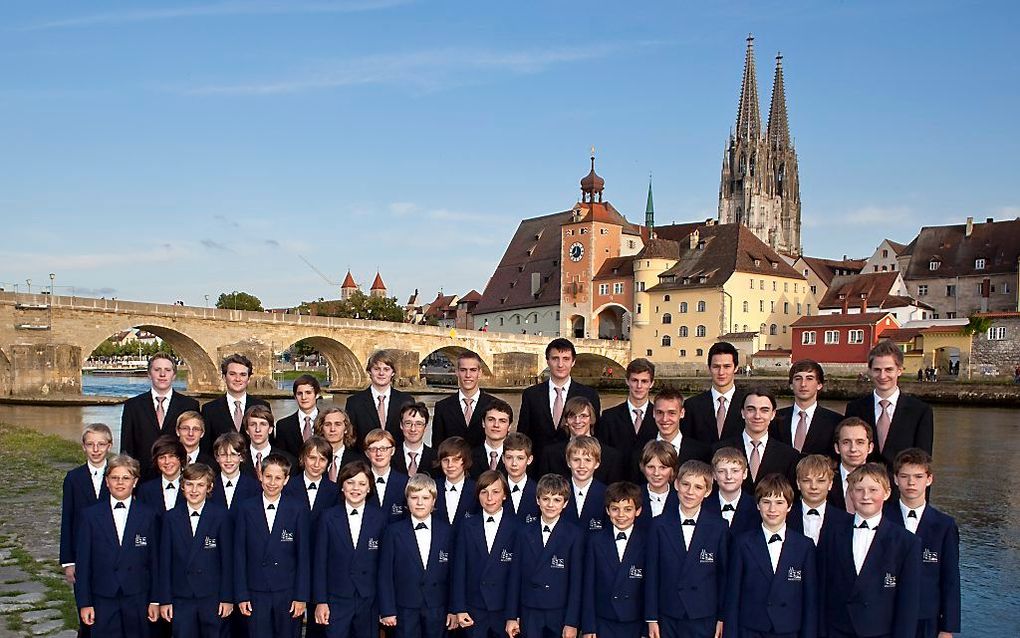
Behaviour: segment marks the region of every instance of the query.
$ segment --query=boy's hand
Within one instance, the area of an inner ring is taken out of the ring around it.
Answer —
[[[597,638],[597,634],[595,633],[590,633],[588,634],[583,634],[583,637],[586,638]]]
[[[565,625],[562,631],[562,638],[576,638],[578,631],[576,627]]]
[[[657,621],[648,622],[648,638],[660,638],[659,626]]]
[[[380,619],[381,624],[388,627],[395,627],[397,624],[397,616],[387,616]]]
[[[147,617],[150,622],[156,622],[159,618],[159,611],[160,611],[158,603],[150,603],[148,606]]]
[[[63,568],[65,579],[67,583],[72,585],[75,584],[75,565],[71,564]]]
[[[160,614],[161,618],[167,622],[172,622],[173,616],[173,604],[169,604],[165,605],[160,605]]]
[[[460,627],[468,627],[473,626],[474,622],[470,615],[466,612],[457,614],[457,622]]]
[[[446,625],[446,629],[452,631],[458,627],[458,618],[457,614],[447,614]]]
[[[329,623],[329,619],[330,613],[328,604],[320,603],[316,605],[314,617],[316,623],[325,625]]]
[[[508,620],[505,626],[505,630],[509,638],[516,638],[520,633],[520,625],[518,620]]]
[[[720,638],[722,637],[723,629],[723,622],[721,621],[717,621],[716,628],[714,636],[714,638]]]
[[[297,601],[292,601],[290,609],[293,618],[299,618],[304,615],[307,606],[305,602]]]
[[[233,611],[234,607],[233,603],[224,602],[220,602],[218,610],[219,612],[219,617],[224,619],[230,616]],[[249,615],[250,613],[250,602],[249,604]]]
[[[84,625],[90,626],[94,624],[95,620],[95,611],[94,607],[90,606],[81,608],[80,613],[80,617]]]
[[[250,601],[243,601],[238,603],[238,608],[242,615],[246,616],[250,616],[252,613],[252,607]]]

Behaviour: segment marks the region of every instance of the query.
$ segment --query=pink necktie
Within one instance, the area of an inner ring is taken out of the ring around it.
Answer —
[[[156,412],[157,422],[160,429],[162,428],[164,423],[165,417],[165,413],[164,409],[163,404],[167,397],[157,397],[157,404]]]
[[[465,405],[464,412],[465,425],[470,425],[470,423],[473,413],[472,405],[475,399],[469,398],[464,398],[463,401]]]
[[[638,409],[633,410],[634,415],[634,419],[633,423],[634,429],[635,434],[638,434],[642,424],[642,416],[643,418],[642,410]]]
[[[240,432],[243,414],[241,408],[241,403],[238,399],[234,401],[235,406],[233,414],[233,419],[236,430]]]
[[[303,440],[307,441],[311,437],[312,433],[311,418],[310,416],[304,416],[304,426],[302,434]]]
[[[386,398],[385,396],[378,396],[377,414],[379,420],[380,428],[386,428],[386,408],[385,404]]]
[[[718,400],[719,406],[716,413],[717,429],[718,438],[721,440],[726,418],[726,398],[721,396]]]
[[[410,462],[408,465],[408,474],[413,475],[417,473],[418,467],[417,459],[418,453],[416,452],[407,452],[410,457]]]
[[[883,399],[878,402],[881,408],[881,413],[876,425],[877,433],[877,439],[879,452],[883,451],[885,444],[891,425],[891,421],[888,410],[890,403],[888,400]]]
[[[489,453],[490,461],[489,466],[489,470],[495,471],[497,467],[498,459],[498,451],[492,451]]]
[[[262,470],[261,466],[263,457],[261,452],[258,452],[256,455],[255,467],[256,473],[261,482]]]
[[[335,482],[337,479],[338,472],[338,468],[340,461],[339,457],[334,456],[329,472],[329,479]]]
[[[757,480],[758,470],[759,472],[761,458],[760,457],[759,447],[762,442],[751,440],[752,448],[749,460],[749,467],[752,480]]]
[[[799,414],[799,419],[794,438],[794,446],[799,453],[803,450],[807,432],[807,416],[805,411],[801,410]]]
[[[552,414],[555,427],[559,427],[562,415],[564,405],[563,396],[563,388],[553,386],[556,394],[553,406],[553,412]]]

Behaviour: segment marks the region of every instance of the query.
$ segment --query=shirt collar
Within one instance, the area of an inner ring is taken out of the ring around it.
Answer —
[[[495,513],[491,514],[486,513],[483,509],[481,515],[484,517],[483,522],[487,522],[490,517],[494,519],[493,520],[494,524],[498,527],[501,521],[503,513],[503,509],[499,508]]]
[[[261,453],[263,456],[263,460],[269,454],[272,448],[271,444],[267,440],[265,447],[261,449],[254,448],[254,444],[249,445],[251,455],[251,459],[254,463],[256,456],[256,454]]]
[[[732,500],[727,500],[724,496],[721,491],[718,494],[721,507],[728,504],[736,507],[736,505],[739,501],[741,495],[739,494]]]
[[[236,483],[240,476],[240,468],[235,472],[234,476],[229,476],[225,473],[221,471],[221,476],[222,482],[232,481],[235,484],[231,487],[236,487]]]
[[[164,409],[166,409],[172,397],[174,388],[170,387],[165,395],[159,395],[153,387],[150,391],[154,405],[156,404],[158,399],[162,396],[166,398],[167,402],[168,403],[164,405]]]
[[[492,452],[496,452],[498,458],[501,458],[503,453],[503,445],[501,444],[498,448],[494,448],[490,446],[488,440],[484,440],[483,444],[486,454],[486,458],[487,460]]]
[[[824,516],[826,510],[827,502],[823,501],[819,506],[812,507],[802,502],[802,509],[803,515],[806,515],[808,510],[814,509],[818,512],[820,516]]]
[[[657,440],[662,441],[669,443],[675,447],[673,448],[679,449],[682,444],[683,433],[678,430],[673,439],[666,441],[662,436],[661,432],[656,436]]]
[[[236,398],[227,393],[225,395],[227,402],[228,406],[232,412],[235,401],[241,401],[242,412],[247,408],[247,394],[245,391],[241,396]]]
[[[626,536],[625,540],[629,540],[629,538],[633,532],[633,525],[625,529],[621,529],[613,525],[614,538],[615,540],[616,535],[622,532]]]
[[[572,479],[570,481],[573,493],[576,494],[582,490],[588,492],[594,480],[594,477],[592,477],[583,485],[578,485],[576,481]]]
[[[381,478],[387,483],[392,470],[389,466],[385,474],[378,474],[373,466],[372,470],[373,476],[373,480]]]
[[[101,475],[105,475],[107,464],[106,460],[100,466],[96,466],[92,465],[92,463],[87,461],[87,464],[89,471],[90,476],[94,471],[99,471]]]
[[[658,498],[664,500],[669,496],[670,490],[668,486],[665,492],[661,493],[657,493],[652,491],[651,486],[646,484],[646,489],[650,499]]]
[[[763,524],[761,528],[763,531],[767,545],[773,534],[778,534],[780,538],[780,542],[785,542],[787,527],[785,522],[779,530],[774,532],[770,530]]]
[[[799,413],[803,412],[807,414],[807,418],[809,422],[813,419],[813,415],[818,405],[816,400],[816,402],[806,408],[801,408],[795,403],[793,407],[792,421],[795,427],[799,420]]]
[[[309,417],[314,425],[318,415],[318,410],[317,405],[312,408],[310,412],[306,413],[299,409],[298,411],[299,421],[302,427],[303,427],[305,417]]]
[[[900,389],[897,387],[891,395],[885,400],[890,403],[890,407],[894,409],[897,404],[900,393]],[[884,400],[878,395],[877,391],[873,391],[873,395],[876,408],[876,410],[880,400]]]
[[[460,482],[452,483],[448,480],[444,480],[445,491],[449,492],[450,487],[456,487],[458,493],[462,492],[462,487],[465,482],[465,478],[463,475],[459,481]]]
[[[180,473],[172,480],[167,480],[166,477],[161,474],[160,478],[161,480],[161,487],[165,490],[168,484],[173,483],[175,487],[180,487]]]
[[[379,397],[386,397],[387,402],[391,392],[391,387],[384,392],[379,392],[375,386],[370,386],[371,391],[373,398],[373,404],[378,404]]]
[[[270,504],[275,505],[274,509],[278,509],[281,501],[281,496],[277,496],[276,500],[271,501],[266,497],[264,492],[262,496],[263,508],[267,509]]]
[[[507,480],[509,485],[511,489],[515,486],[519,486],[523,492],[524,486],[526,485],[528,478],[526,474],[519,482],[514,482],[508,475]]]
[[[303,471],[301,476],[303,477],[306,489],[314,482],[317,486],[323,482],[324,476],[320,476],[318,479],[314,480],[310,479]]]
[[[760,454],[764,454],[764,449],[768,442],[768,431],[766,430],[758,440],[761,444],[759,452]],[[742,433],[743,442],[746,450],[752,447],[751,438],[746,429]]]
[[[557,524],[561,517],[559,516],[551,522],[547,523],[541,515],[537,518],[541,529],[545,529],[544,528],[549,526],[550,532],[554,530]]]
[[[682,504],[678,506],[678,511],[681,521],[688,519],[693,519],[696,523],[699,519],[702,508],[700,506],[693,516],[686,516],[683,511]]]
[[[628,397],[627,403],[628,409],[628,414],[633,415],[633,410],[641,410],[643,419],[647,411],[649,406],[649,402],[647,399],[643,405],[639,406],[632,403]]]
[[[921,505],[916,508],[911,508],[904,504],[902,500],[900,500],[899,503],[901,513],[904,521],[906,521],[908,517],[909,512],[913,510],[916,514],[917,520],[919,521],[923,514],[926,508],[926,503]]]
[[[431,529],[431,515],[425,517],[420,519],[410,514],[410,518],[412,525],[412,529],[421,523],[426,523],[427,529]]]
[[[189,517],[194,513],[198,513],[200,518],[204,508],[204,500],[202,504],[198,509],[193,508],[190,504],[187,504],[187,508]]]
[[[726,397],[727,410],[732,401],[736,388],[734,384],[726,393],[720,393],[714,386],[711,388],[711,392],[713,401],[713,408],[718,410],[718,402],[720,397]]]
[[[862,518],[860,514],[854,514],[854,527],[856,528],[860,525],[862,521],[867,521],[869,530],[873,530],[880,525],[882,517],[881,511],[880,511],[869,519]]]
[[[131,496],[123,500],[120,500],[110,496],[110,502],[111,508],[115,507],[117,503],[123,503],[126,508],[130,509],[132,498]]]
[[[561,387],[563,391],[563,400],[566,401],[570,386],[572,382],[572,378],[568,376],[567,380],[563,384]],[[557,387],[554,383],[550,377],[549,382],[549,392],[551,396],[555,397],[555,387]]]
[[[464,403],[464,399],[472,399],[472,411],[477,407],[478,399],[481,392],[480,388],[476,387],[474,395],[470,396],[466,395],[462,390],[458,390],[458,401],[459,405],[463,408]]]

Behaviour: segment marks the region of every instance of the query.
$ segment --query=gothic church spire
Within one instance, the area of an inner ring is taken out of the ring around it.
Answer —
[[[770,147],[776,150],[782,150],[791,147],[788,121],[782,63],[783,56],[780,52],[776,57],[776,68],[767,129],[767,137]]]
[[[747,38],[747,46],[736,126],[736,133],[737,139],[748,141],[755,141],[761,137],[761,126],[760,105],[757,86],[753,45],[754,37],[750,33]]]

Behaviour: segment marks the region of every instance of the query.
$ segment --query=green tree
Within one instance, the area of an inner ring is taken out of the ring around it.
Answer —
[[[395,297],[374,297],[367,295],[360,291],[355,291],[348,299],[320,302],[305,302],[300,307],[301,313],[322,316],[367,319],[403,323],[405,319],[405,309],[398,304]]]
[[[228,293],[221,293],[218,298],[215,306],[220,309],[231,309],[253,311],[263,311],[263,307],[259,298],[246,292],[235,291]]]

